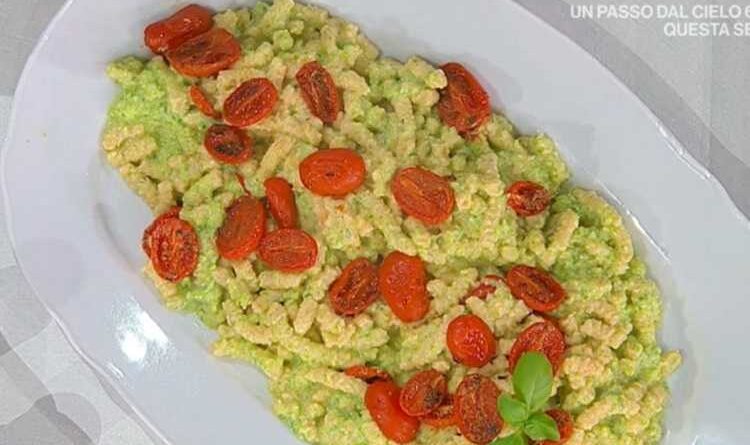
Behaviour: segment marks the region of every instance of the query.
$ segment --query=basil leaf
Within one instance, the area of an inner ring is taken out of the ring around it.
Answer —
[[[512,377],[512,381],[515,393],[526,405],[530,412],[536,412],[543,408],[545,404],[551,395],[553,380],[553,376],[552,367],[546,356],[538,352],[527,352],[522,355],[516,366]]]
[[[527,406],[522,402],[515,399],[507,394],[503,394],[498,400],[497,404],[499,412],[503,420],[515,426],[519,426],[527,420],[529,416],[529,411]]]
[[[549,415],[542,413],[536,413],[531,415],[524,425],[524,431],[532,440],[536,441],[549,440],[556,441],[560,439],[560,436],[556,422]]]
[[[496,439],[489,445],[527,445],[528,443],[524,435],[519,432],[516,432],[511,435],[501,438]]]

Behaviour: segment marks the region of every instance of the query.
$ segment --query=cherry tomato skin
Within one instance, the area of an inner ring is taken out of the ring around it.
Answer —
[[[420,418],[423,424],[438,429],[450,427],[456,425],[458,421],[453,398],[450,394],[447,394],[442,404],[435,410],[421,417]]]
[[[467,366],[476,368],[484,366],[492,360],[496,354],[496,346],[497,342],[489,326],[480,318],[475,315],[469,314],[465,314],[457,317],[449,323],[446,336],[446,343],[455,360]]]
[[[365,394],[365,406],[373,419],[385,437],[397,443],[407,443],[412,441],[416,438],[420,425],[419,419],[407,415],[401,408],[399,404],[400,389],[394,382],[390,381],[377,381],[369,385]]]
[[[251,158],[253,153],[252,146],[252,141],[244,130],[224,124],[213,124],[208,129],[204,137],[204,146],[213,159],[220,163],[234,165],[243,163],[247,161]]]
[[[451,215],[455,205],[455,199],[453,189],[447,180],[427,170],[417,167],[411,167],[400,170],[394,177],[391,183],[391,190],[396,201],[402,211],[407,215],[415,218],[430,226],[438,225],[447,220]]]
[[[489,274],[482,278],[477,286],[470,291],[465,298],[466,299],[473,297],[484,299],[495,292],[497,288],[500,284],[504,282],[503,278],[497,275]]]
[[[447,394],[447,381],[444,375],[432,369],[429,369],[415,374],[408,380],[402,389],[399,400],[402,410],[410,416],[424,416],[438,409],[442,404]]]
[[[330,286],[328,292],[329,301],[334,312],[339,315],[354,316],[364,312],[378,297],[378,274],[376,266],[366,258],[359,258],[350,262],[343,270],[339,276]]]
[[[281,177],[272,177],[263,182],[270,211],[279,228],[298,228],[298,215],[295,196],[291,184]]]
[[[236,177],[242,189],[246,194],[250,194],[249,190],[247,189],[244,177],[239,173],[235,173],[235,177]]]
[[[302,230],[286,228],[287,229],[278,229],[265,235],[260,244],[258,254],[261,260],[273,269],[289,273],[297,273],[308,269],[314,265],[317,259],[318,249],[317,243],[314,238]]]
[[[272,82],[266,78],[255,78],[244,82],[237,87],[225,100],[223,106],[225,122],[237,127],[246,127],[259,122],[269,116],[273,111],[274,107],[278,101],[278,91]]]
[[[182,209],[178,206],[174,206],[169,209],[157,217],[144,231],[142,238],[142,248],[146,255],[150,257],[151,253],[152,234],[156,230],[163,220],[174,217],[179,218],[179,214]]]
[[[181,9],[168,17],[153,23],[147,26],[144,31],[144,42],[149,49],[156,54],[160,54],[177,47],[189,39],[207,31],[213,26],[213,15],[211,11],[198,5],[191,4]]]
[[[266,216],[265,209],[261,201],[250,195],[242,195],[230,204],[226,211],[224,222],[217,232],[216,245],[219,255],[224,258],[231,260],[242,260],[257,249],[266,230]]]
[[[440,99],[437,106],[438,114],[444,124],[453,127],[460,133],[465,135],[474,133],[490,117],[491,111],[488,94],[471,73],[459,63],[447,63],[441,67],[447,78],[447,86],[440,92]]]
[[[523,301],[531,310],[542,312],[551,312],[558,308],[562,302],[566,299],[567,294],[563,287],[547,272],[538,268],[522,265],[516,265],[511,268],[506,275],[506,281],[511,293],[514,297]]]
[[[312,61],[303,65],[296,74],[296,79],[299,85],[302,97],[311,113],[326,124],[332,124],[337,118],[343,108],[339,93],[332,77],[328,71],[316,61]]]
[[[520,358],[524,353],[532,351],[544,354],[550,362],[556,374],[563,364],[566,346],[564,334],[556,324],[550,321],[544,320],[531,325],[519,334],[510,351],[508,359],[511,372]]]
[[[454,408],[456,412],[458,429],[464,437],[471,442],[480,445],[486,444],[493,440],[502,430],[503,422],[497,411],[497,402],[500,392],[492,379],[478,374],[472,374],[464,377],[454,396]]]
[[[420,320],[425,316],[429,309],[429,301],[426,288],[426,273],[424,264],[420,258],[415,256],[410,256],[398,251],[393,251],[383,260],[378,273],[378,286],[381,294],[393,313],[403,322],[412,322]]]
[[[191,275],[197,267],[200,247],[200,243],[197,234],[192,226],[187,222],[181,219],[172,210],[165,215],[158,217],[150,227],[144,233],[143,246],[151,261],[155,272],[163,279],[173,282],[177,282]]]
[[[546,414],[553,418],[556,422],[560,437],[559,441],[546,440],[539,443],[539,445],[564,445],[573,436],[573,420],[569,413],[560,409],[553,409],[546,412]]]
[[[541,213],[548,208],[551,198],[549,192],[542,186],[536,183],[529,181],[519,181],[512,184],[507,190],[507,203],[519,217],[530,217]]]
[[[366,165],[361,156],[353,150],[345,148],[331,148],[319,150],[309,155],[300,163],[299,170],[300,178],[304,186],[316,195],[342,198],[358,189],[364,183],[366,175]]]
[[[165,57],[173,68],[182,75],[194,77],[210,77],[231,66],[240,58],[242,50],[238,41],[227,31],[221,28],[214,28],[204,33],[196,36],[186,41],[179,46],[166,52]]]
[[[344,372],[345,375],[362,380],[369,384],[378,381],[384,381],[391,380],[391,376],[386,372],[376,368],[363,365],[357,365],[347,368]]]
[[[218,118],[219,114],[215,110],[212,104],[206,95],[201,88],[195,85],[191,85],[188,90],[189,97],[196,108],[203,114],[207,117],[212,118]]]

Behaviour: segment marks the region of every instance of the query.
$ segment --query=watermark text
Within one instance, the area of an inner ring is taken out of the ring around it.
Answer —
[[[733,4],[729,5],[709,4],[682,5],[666,4],[632,4],[597,2],[598,3],[570,5],[570,14],[572,18],[577,19],[657,20],[661,22],[664,35],[671,37],[700,37],[719,36],[750,37],[750,4]]]

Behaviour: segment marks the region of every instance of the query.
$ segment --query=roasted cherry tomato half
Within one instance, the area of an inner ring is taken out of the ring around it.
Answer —
[[[396,384],[392,381],[377,381],[369,385],[365,394],[365,405],[370,415],[386,438],[401,444],[410,442],[416,438],[420,425],[419,419],[407,415],[401,408],[399,402],[400,390]]]
[[[208,129],[204,137],[204,146],[213,159],[221,163],[237,165],[247,161],[252,157],[252,141],[245,131],[239,128],[223,124],[213,124]]]
[[[482,367],[491,361],[496,356],[496,348],[497,342],[490,328],[482,319],[475,315],[471,314],[465,314],[457,317],[449,323],[446,335],[446,343],[454,359],[460,363],[470,367]]]
[[[157,217],[144,231],[142,238],[142,248],[146,255],[150,257],[151,253],[151,246],[152,238],[151,236],[154,231],[162,222],[162,220],[170,218],[179,218],[179,214],[182,209],[178,206],[174,206],[169,209]]]
[[[170,16],[147,26],[144,31],[144,42],[154,53],[160,54],[177,47],[189,39],[205,32],[212,28],[213,24],[213,15],[211,11],[201,6],[191,4],[184,7]]]
[[[199,87],[195,85],[189,86],[188,93],[189,97],[194,106],[203,114],[207,117],[212,118],[218,118],[220,113],[217,113],[212,104],[203,90]]]
[[[165,57],[173,68],[182,75],[195,77],[209,77],[233,65],[241,57],[241,48],[239,42],[227,31],[221,28],[214,28],[204,33],[196,36],[186,41],[179,46],[166,52]]]
[[[197,267],[200,248],[200,243],[196,231],[188,222],[179,218],[179,209],[175,208],[156,218],[154,222],[145,230],[142,241],[142,246],[149,257],[155,272],[163,279],[173,282],[179,281],[191,275]]]
[[[440,99],[437,106],[438,114],[444,124],[453,127],[461,134],[469,135],[475,132],[484,123],[488,120],[491,114],[491,109],[488,94],[471,73],[463,65],[456,63],[447,63],[441,67],[447,78],[447,86],[440,92]]]
[[[278,229],[265,235],[260,244],[258,254],[261,260],[273,269],[289,273],[294,273],[301,272],[308,269],[314,265],[317,260],[318,248],[317,243],[314,238],[302,230],[298,229]]]
[[[411,416],[424,416],[438,409],[442,404],[447,394],[447,381],[444,375],[434,369],[429,369],[415,374],[409,379],[401,390],[400,399],[400,405],[404,412]]]
[[[522,355],[527,352],[538,352],[544,354],[550,362],[555,373],[559,371],[563,363],[566,349],[565,336],[556,323],[550,321],[544,320],[531,325],[521,332],[514,343],[508,356],[509,366],[511,372]]]
[[[267,200],[270,211],[279,228],[298,228],[298,215],[295,196],[291,184],[283,178],[279,177],[273,177],[264,181],[264,186]]]
[[[301,94],[311,114],[317,117],[326,124],[332,124],[337,118],[343,108],[339,93],[333,80],[329,72],[316,61],[312,61],[303,65],[296,74],[296,79],[300,87]]]
[[[401,320],[405,322],[412,322],[420,320],[425,316],[429,309],[429,301],[426,286],[426,272],[424,264],[419,257],[407,255],[401,252],[396,251],[391,253],[383,260],[378,273],[378,286],[381,294],[393,313]]]
[[[529,181],[519,181],[512,184],[507,190],[507,203],[514,211],[518,216],[525,217],[533,216],[541,213],[549,206],[551,199],[549,192],[542,186],[536,183]]]
[[[269,116],[278,100],[278,93],[276,88],[272,82],[266,78],[255,78],[244,82],[237,87],[225,100],[223,106],[223,115],[226,122],[234,126],[241,127],[246,127],[259,122]]]
[[[366,166],[361,156],[353,150],[344,148],[332,148],[319,150],[306,157],[300,164],[299,169],[300,178],[304,186],[317,195],[341,198],[355,191],[364,183],[366,174]]]
[[[398,205],[404,213],[419,220],[428,225],[437,225],[445,221],[451,216],[455,203],[454,193],[449,181],[427,170],[417,167],[411,167],[400,170],[394,177],[391,184],[391,190]]]
[[[330,286],[328,292],[329,301],[334,312],[340,315],[353,316],[360,314],[370,306],[378,297],[378,271],[375,265],[366,258],[359,258],[352,261],[344,268],[339,276]]]
[[[542,312],[551,312],[558,308],[562,302],[566,299],[566,292],[562,286],[547,272],[541,269],[534,267],[522,265],[516,265],[511,268],[506,275],[506,282],[513,296],[521,300],[532,310]]]
[[[503,426],[503,422],[497,411],[497,400],[501,393],[491,378],[478,374],[472,374],[465,377],[460,384],[454,397],[454,408],[456,412],[458,429],[467,440],[478,445],[483,445],[488,443],[498,436]]]
[[[217,232],[216,245],[219,255],[224,258],[232,260],[242,260],[257,249],[266,229],[266,216],[265,209],[261,201],[248,194],[235,199],[226,210],[225,219]]]

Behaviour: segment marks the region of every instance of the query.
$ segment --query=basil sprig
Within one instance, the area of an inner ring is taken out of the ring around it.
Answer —
[[[553,377],[552,367],[546,356],[537,352],[528,352],[523,354],[517,363],[512,376],[512,380],[515,396],[504,394],[498,399],[497,408],[503,420],[515,428],[515,432],[509,436],[497,439],[490,445],[528,445],[528,438],[534,441],[551,440],[559,440],[560,436],[556,422],[548,415],[543,412],[552,393]]]

